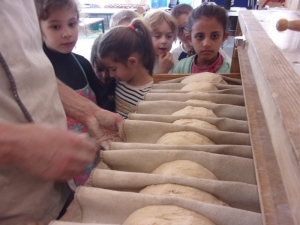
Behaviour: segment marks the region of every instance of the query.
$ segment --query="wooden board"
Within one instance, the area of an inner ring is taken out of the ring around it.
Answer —
[[[274,195],[280,197],[286,193],[287,197],[287,202],[279,203],[266,200],[262,202],[273,216],[277,224],[300,224],[300,169],[299,165],[300,159],[300,79],[300,73],[297,74],[288,59],[293,57],[289,54],[294,53],[289,49],[298,48],[297,43],[291,41],[287,42],[285,39],[292,38],[296,35],[285,37],[284,34],[275,32],[273,27],[276,23],[268,20],[272,19],[276,20],[280,19],[270,11],[268,16],[265,12],[251,11],[242,11],[239,16],[239,22],[242,32],[246,37],[247,43],[245,51],[249,62],[251,66],[260,101],[262,106],[262,110],[266,119],[266,125],[270,135],[271,143],[276,159],[270,159],[272,164],[278,162],[279,171],[275,179],[281,175],[284,191],[280,189],[276,190],[276,184],[270,184],[275,191]],[[271,208],[275,209],[280,208],[288,220],[289,214],[293,217],[286,222],[279,221],[276,215],[277,211],[272,211]],[[277,45],[276,41],[280,36],[281,40],[278,44],[285,43],[287,48],[282,51]],[[266,167],[261,164],[255,166],[258,174],[262,168]],[[261,192],[267,193],[266,186],[260,185]],[[296,12],[283,11],[279,13],[293,14]],[[266,219],[265,224],[275,224]],[[297,52],[294,57],[295,58],[299,56],[299,48]],[[239,55],[240,61],[244,60],[242,55]],[[264,19],[259,18],[260,14],[264,15]],[[260,141],[264,141],[263,135]],[[260,113],[260,111],[254,113]]]

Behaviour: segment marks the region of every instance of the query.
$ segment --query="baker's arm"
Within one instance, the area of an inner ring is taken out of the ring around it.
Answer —
[[[14,124],[0,123],[0,164],[9,164],[14,165],[36,176],[49,180],[66,180],[82,172],[86,167],[93,160],[97,150],[97,148],[93,141],[72,132],[61,129],[53,126],[32,124]]]
[[[91,101],[79,95],[74,91],[70,88],[61,82],[62,81],[57,80],[59,93],[66,115],[78,121],[87,127],[89,133],[91,137],[95,138],[97,144],[101,145],[108,149],[109,141],[114,140],[123,140],[122,133],[120,130],[122,125],[123,119],[119,114],[110,112],[99,107]]]

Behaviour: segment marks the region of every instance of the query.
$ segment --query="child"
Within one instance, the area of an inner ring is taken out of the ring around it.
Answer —
[[[97,90],[99,87],[96,76],[91,65],[88,60],[81,56],[73,53],[71,53],[77,41],[78,35],[78,23],[79,15],[77,6],[74,0],[66,0],[62,1],[54,0],[35,0],[38,17],[42,34],[44,51],[53,65],[56,77],[79,94],[84,97],[96,102],[96,94],[98,94]],[[74,179],[76,186],[83,185],[88,178],[92,169],[98,164],[99,157],[96,156],[93,166],[87,168],[83,175],[79,176]],[[71,118],[67,117],[67,124],[69,129],[78,132],[87,132],[87,129],[79,122]]]
[[[110,20],[110,28],[112,28],[119,25],[129,25],[133,19],[138,18],[139,18],[139,14],[131,10],[125,9],[124,9],[112,15],[111,19]]]
[[[217,5],[210,3],[204,3],[198,7],[193,10],[189,16],[187,25],[187,29],[189,33],[188,37],[195,51],[195,55],[185,59],[182,59],[176,66],[173,73],[198,73],[202,72],[223,73],[230,73],[230,63],[227,58],[222,56],[219,52],[221,46],[228,36],[227,27],[228,29],[228,17],[227,13],[225,9]]]
[[[193,48],[190,43],[186,38],[188,34],[187,30],[186,29],[186,23],[188,19],[188,17],[190,13],[193,9],[193,7],[187,4],[180,4],[171,9],[171,14],[177,21],[178,27],[178,31],[177,36],[180,41],[181,42],[179,46],[172,50],[171,53],[172,53],[174,58],[179,60],[186,58],[191,55],[187,54],[193,50]]]
[[[151,89],[153,82],[152,73],[155,59],[155,55],[153,47],[150,33],[146,25],[140,20],[140,19],[136,19],[128,26],[118,26],[113,28],[104,35],[98,48],[98,53],[99,59],[109,71],[109,76],[117,78],[116,93],[116,111],[125,118],[127,118],[129,113],[135,111],[138,101],[143,100],[145,94]]]
[[[156,56],[154,69],[153,72],[155,74],[161,74],[172,73],[174,66],[179,61],[173,58],[173,56],[170,52],[173,43],[176,39],[177,29],[177,23],[175,19],[169,14],[163,11],[156,11],[145,15],[144,19],[150,30],[155,53]]]
[[[98,61],[97,52],[97,48],[99,45],[101,41],[103,34],[100,34],[95,40],[92,47],[91,52],[91,58],[90,60],[92,64],[92,66],[98,79],[99,84],[101,85],[101,89],[99,91],[99,95],[102,105],[101,107],[113,112],[115,112],[115,89],[116,83],[114,78],[109,76],[109,72],[107,68],[104,67],[104,66],[99,59]]]

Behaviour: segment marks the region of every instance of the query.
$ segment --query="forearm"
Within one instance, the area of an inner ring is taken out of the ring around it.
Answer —
[[[66,115],[78,121],[83,124],[86,124],[88,118],[93,115],[98,111],[102,109],[99,107],[90,100],[83,97],[78,94],[73,90],[61,82],[61,81],[57,80],[59,93]]]

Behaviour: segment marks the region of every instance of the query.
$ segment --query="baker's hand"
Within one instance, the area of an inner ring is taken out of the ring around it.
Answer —
[[[94,159],[97,149],[94,140],[88,139],[82,135],[79,135],[70,131],[63,130],[59,128],[51,126],[44,126],[32,124],[26,125],[19,125],[13,135],[15,140],[11,147],[10,156],[6,158],[6,163],[11,163],[32,174],[47,180],[67,180],[82,172]],[[5,134],[8,139],[10,134]]]
[[[99,110],[95,111],[92,115],[87,118],[85,125],[87,128],[90,135],[95,139],[97,144],[103,146],[106,150],[107,148],[108,150],[110,141],[119,141],[123,140],[123,133],[122,126],[123,120],[121,116],[119,114],[110,112],[111,111],[104,110],[99,108]]]
[[[158,73],[163,74],[165,74],[169,72],[174,66],[174,61],[172,53],[168,52],[167,53],[159,55],[159,68]]]

